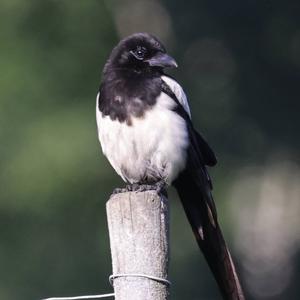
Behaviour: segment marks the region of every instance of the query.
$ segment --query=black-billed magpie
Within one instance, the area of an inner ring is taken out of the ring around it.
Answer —
[[[216,208],[211,194],[212,184],[206,166],[214,166],[217,162],[214,152],[202,136],[194,129],[191,119],[191,114],[186,96],[181,86],[172,78],[164,73],[164,68],[171,67],[177,67],[175,60],[166,53],[166,49],[156,37],[146,33],[136,33],[120,41],[118,45],[113,49],[103,71],[102,80],[97,97],[96,114],[99,138],[103,152],[114,169],[128,185],[126,189],[140,191],[150,188],[162,189],[166,185],[173,185],[177,190],[199,246],[203,253],[214,275],[224,299],[231,300],[240,300],[244,298],[234,265],[218,224]]]

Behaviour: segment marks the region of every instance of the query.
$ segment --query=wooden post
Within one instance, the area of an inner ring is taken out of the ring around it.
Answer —
[[[127,192],[112,195],[106,205],[109,231],[113,271],[114,278],[113,282],[116,300],[164,300],[168,299],[169,291],[169,285],[165,282],[161,282],[141,276],[117,276],[119,274],[140,274],[152,276],[164,279],[168,279],[169,245],[169,208],[167,198],[155,191],[147,191],[143,192]]]

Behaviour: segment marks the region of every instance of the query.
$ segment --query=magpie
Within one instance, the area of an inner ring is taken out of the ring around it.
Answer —
[[[207,170],[207,166],[214,166],[217,162],[215,154],[202,135],[195,130],[191,118],[191,114],[187,98],[181,86],[171,77],[164,72],[165,68],[178,66],[175,60],[167,54],[165,47],[156,37],[147,33],[136,33],[121,40],[111,53],[103,69],[102,79],[96,101],[96,115],[99,141],[103,152],[116,172],[127,184],[126,190],[142,191],[148,189],[164,190],[165,186],[173,185],[178,193],[198,244],[203,253],[216,280],[223,298],[227,300],[244,300],[243,294],[231,256],[225,242],[218,222],[216,209],[211,192],[212,188],[212,182]]]

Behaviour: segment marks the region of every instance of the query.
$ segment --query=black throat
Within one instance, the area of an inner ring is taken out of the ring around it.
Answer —
[[[117,120],[120,122],[126,122],[127,125],[131,125],[132,121],[132,117],[142,118],[147,110],[151,109],[155,105],[157,98],[160,94],[162,89],[162,82],[161,78],[162,72],[160,69],[149,69],[135,70],[123,68],[111,68],[107,67],[103,75],[103,79],[99,90],[100,94],[99,101],[99,110],[102,112],[103,116],[108,116],[113,120]]]

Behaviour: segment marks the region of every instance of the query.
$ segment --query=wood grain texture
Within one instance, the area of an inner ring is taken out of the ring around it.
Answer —
[[[166,279],[168,278],[169,248],[169,213],[168,200],[164,196],[159,194],[155,191],[146,191],[144,192],[129,192],[112,195],[106,205],[112,258],[113,274],[127,273],[129,274],[140,273]],[[168,299],[169,287],[165,284],[147,278],[139,277],[119,277],[114,279],[115,300],[164,300]]]

